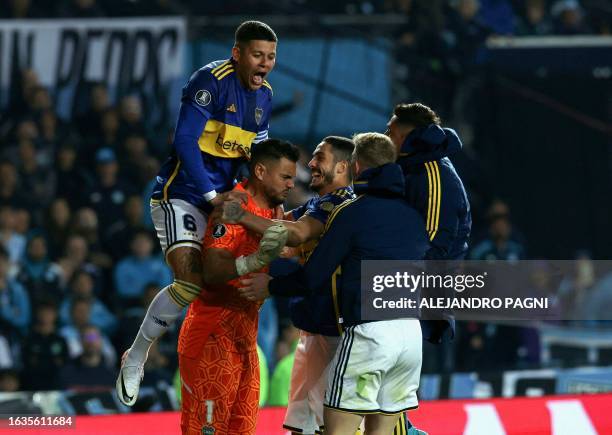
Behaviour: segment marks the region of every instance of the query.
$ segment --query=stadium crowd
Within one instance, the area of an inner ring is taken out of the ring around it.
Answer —
[[[385,13],[405,15],[410,26],[431,36],[437,34],[442,27],[455,25],[460,15],[475,15],[475,25],[482,30],[501,35],[599,34],[610,34],[610,5],[604,0],[382,0],[344,0],[331,2],[320,0],[250,0],[238,2],[182,0],[65,0],[54,2],[39,0],[8,0],[9,7],[0,11],[0,18],[81,18],[137,16],[184,15],[220,15],[331,14],[366,15]]]

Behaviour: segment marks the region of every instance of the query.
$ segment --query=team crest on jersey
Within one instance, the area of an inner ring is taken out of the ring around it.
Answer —
[[[206,106],[210,103],[212,98],[210,92],[206,90],[198,90],[195,95],[195,100],[198,105],[202,106]]]
[[[319,206],[323,211],[330,212],[334,209],[334,204],[330,202],[322,202]]]
[[[263,109],[261,108],[256,108],[255,111],[255,118],[257,125],[259,125],[262,119],[263,115]]]
[[[214,435],[215,433],[215,428],[211,426],[203,426],[201,432],[202,435]]]
[[[224,236],[226,232],[226,228],[224,224],[218,224],[214,227],[212,235],[214,237],[213,238],[217,239],[222,237]]]

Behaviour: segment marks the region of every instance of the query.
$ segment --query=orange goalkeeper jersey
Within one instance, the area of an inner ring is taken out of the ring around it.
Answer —
[[[182,327],[178,344],[178,352],[194,358],[200,354],[208,338],[213,334],[220,350],[242,353],[256,351],[258,314],[261,302],[251,302],[239,296],[237,289],[240,285],[238,278],[221,285],[208,286],[190,306]],[[214,225],[209,221],[204,239],[203,249],[218,248],[227,250],[236,258],[254,253],[258,248],[261,235],[247,230],[242,225],[222,224]],[[267,218],[273,218],[275,210],[259,208],[247,192],[248,202],[244,208],[253,214]],[[236,185],[235,190],[246,192],[243,183]],[[266,267],[259,272],[268,272]]]

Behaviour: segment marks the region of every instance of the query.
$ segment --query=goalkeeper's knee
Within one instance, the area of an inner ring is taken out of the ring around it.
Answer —
[[[180,307],[184,307],[188,306],[191,302],[197,298],[201,291],[200,287],[194,284],[184,281],[176,279],[168,288],[168,294],[173,301],[175,303]]]

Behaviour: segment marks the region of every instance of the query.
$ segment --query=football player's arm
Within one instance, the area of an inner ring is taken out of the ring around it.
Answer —
[[[198,191],[207,201],[211,201],[217,195],[212,181],[204,166],[198,142],[205,128],[207,122],[212,116],[215,107],[218,103],[218,84],[216,78],[208,71],[198,71],[190,79],[184,89],[174,137],[174,147],[182,167],[196,187]]]
[[[269,284],[269,294],[287,297],[292,296],[305,296],[319,289],[327,289],[326,285],[334,272],[350,251],[353,226],[349,214],[342,210],[334,217],[330,217],[330,224],[306,263],[296,271],[288,275],[272,279]]]
[[[436,188],[432,193],[432,189],[425,189],[428,194],[425,204],[427,204],[426,225],[428,235],[430,242],[430,247],[425,256],[425,259],[436,260],[440,260],[447,259],[453,242],[457,235],[459,220],[459,214],[458,209],[461,197],[464,193],[458,189],[456,184],[441,167],[442,165],[436,162],[432,162],[427,169],[428,177],[428,183],[433,181]]]
[[[262,234],[270,227],[279,221],[274,220],[255,215],[247,211],[238,203],[234,201],[226,201],[219,206],[220,220],[224,222],[242,225],[252,231]],[[313,239],[318,238],[323,231],[324,227],[323,223],[311,217],[305,215],[296,221],[280,221],[288,230],[287,246],[294,247]],[[292,212],[287,212],[284,217],[292,216]]]
[[[204,280],[206,284],[222,284],[238,277],[236,266],[236,259],[233,254],[229,250],[221,248],[209,248],[205,250],[203,260]]]

